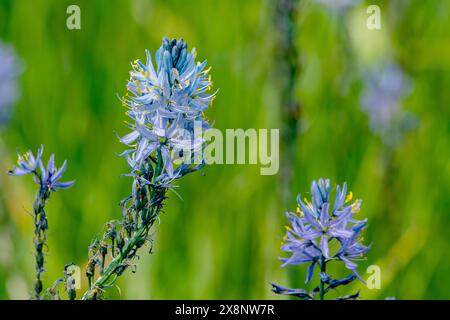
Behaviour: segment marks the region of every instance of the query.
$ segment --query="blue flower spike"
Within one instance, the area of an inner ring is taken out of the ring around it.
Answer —
[[[298,208],[296,213],[290,212],[286,214],[290,224],[286,229],[282,250],[290,254],[288,258],[280,258],[283,267],[290,265],[309,264],[306,275],[306,284],[312,281],[316,267],[319,269],[320,286],[318,291],[322,300],[327,292],[340,286],[349,284],[356,279],[364,281],[357,272],[357,261],[362,260],[369,247],[362,244],[361,234],[367,224],[367,220],[360,220],[353,218],[360,209],[361,200],[352,201],[353,193],[347,193],[347,187],[346,183],[341,187],[337,185],[334,204],[330,204],[331,194],[330,180],[319,179],[318,183],[314,180],[311,185],[311,201],[301,199],[300,194],[297,198]],[[326,263],[341,261],[347,269],[351,271],[351,275],[339,280],[333,279],[326,272]],[[278,286],[283,289],[272,290],[279,294],[296,295],[298,289],[290,289]],[[359,296],[353,294],[350,298]],[[338,249],[335,249],[337,243]]]

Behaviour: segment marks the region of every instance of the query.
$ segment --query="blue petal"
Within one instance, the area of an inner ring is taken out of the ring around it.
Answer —
[[[162,147],[161,150],[162,157],[164,165],[164,169],[165,169],[169,176],[169,177],[173,177],[173,167],[172,160],[170,154],[170,153],[167,147]]]
[[[77,181],[75,180],[67,182],[56,182],[54,185],[53,183],[53,188],[66,189],[72,186]]]
[[[8,175],[13,176],[21,176],[31,173],[29,172],[31,171],[16,167],[12,170],[8,171]]]
[[[66,159],[63,163],[63,164],[59,170],[52,176],[51,181],[53,183],[59,180],[62,176],[66,169],[67,165],[67,161]]]
[[[172,59],[171,55],[168,51],[164,51],[163,58],[164,67],[166,72],[169,73],[170,73],[171,70],[173,65],[172,64]]]
[[[320,245],[322,252],[323,256],[328,259],[330,258],[329,255],[328,240],[328,236],[324,234],[321,238]]]
[[[50,157],[49,161],[48,161],[46,170],[48,175],[53,173],[54,167],[54,155],[53,153]]]
[[[138,132],[135,130],[121,138],[120,139],[121,142],[127,145],[128,145],[134,142],[139,136],[139,132]]]
[[[306,284],[310,282],[312,278],[314,272],[315,262],[314,260],[310,265],[307,270],[307,277],[305,282]]]
[[[324,203],[322,206],[321,212],[320,215],[320,221],[323,227],[324,226],[325,226],[327,221],[329,217],[329,214],[328,209],[329,205],[328,203]]]

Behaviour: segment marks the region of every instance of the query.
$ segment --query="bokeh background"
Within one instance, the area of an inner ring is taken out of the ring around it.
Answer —
[[[450,94],[450,2],[413,0],[367,1],[341,11],[307,0],[299,3],[294,40],[299,54],[300,70],[294,92],[302,107],[300,131],[296,141],[290,203],[282,200],[279,176],[260,176],[258,165],[212,165],[203,170],[205,175],[193,174],[179,181],[183,201],[171,193],[159,226],[153,231],[155,240],[152,254],[142,249],[136,272],[127,271],[118,283],[120,290],[110,288],[108,298],[135,299],[278,299],[270,290],[270,282],[293,287],[304,287],[305,267],[280,268],[280,246],[286,220],[283,212],[295,209],[295,194],[308,196],[311,180],[329,176],[334,186],[346,181],[356,197],[363,199],[361,215],[370,218],[365,240],[373,246],[359,270],[365,278],[367,265],[379,265],[382,273],[382,290],[369,290],[360,283],[341,289],[339,293],[352,293],[361,287],[363,299],[450,299],[449,187],[450,175]],[[130,179],[119,176],[127,170],[125,161],[114,154],[123,150],[114,133],[124,134],[124,110],[116,95],[124,95],[131,60],[145,57],[144,49],[157,50],[163,36],[182,37],[197,50],[199,60],[208,59],[215,88],[221,88],[208,115],[217,128],[280,128],[280,76],[276,55],[279,32],[274,22],[274,1],[144,0],[120,1],[0,0],[0,40],[14,47],[24,66],[18,85],[21,92],[10,119],[1,129],[0,186],[0,299],[27,299],[33,283],[32,226],[31,212],[35,186],[29,177],[18,178],[8,177],[5,172],[15,163],[15,151],[36,150],[41,143],[45,145],[45,157],[55,152],[57,163],[69,160],[66,178],[78,180],[75,187],[55,193],[48,204],[49,221],[46,287],[62,274],[64,265],[73,262],[84,267],[90,241],[107,220],[121,217],[118,202],[130,193]],[[364,90],[364,71],[384,60],[394,60],[413,83],[413,90],[400,101],[403,109],[415,115],[418,125],[403,134],[402,141],[391,147],[370,130],[368,115],[361,109],[361,95]],[[368,30],[366,8],[371,4],[380,5],[382,15],[382,30]],[[81,30],[68,30],[66,9],[72,3],[81,7]]]

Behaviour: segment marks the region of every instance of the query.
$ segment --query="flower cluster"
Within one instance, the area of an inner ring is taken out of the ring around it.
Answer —
[[[35,232],[34,243],[35,248],[36,276],[34,291],[34,299],[41,299],[41,293],[43,289],[41,275],[44,271],[44,255],[43,250],[45,246],[46,238],[46,232],[48,228],[48,223],[45,208],[45,204],[50,197],[51,191],[55,191],[58,189],[66,189],[73,185],[76,181],[60,182],[60,181],[66,169],[67,161],[65,161],[59,170],[55,165],[54,156],[52,153],[46,167],[42,162],[43,146],[38,149],[36,156],[30,150],[23,155],[18,154],[18,165],[7,173],[12,176],[21,176],[33,174],[33,179],[39,186],[35,199],[33,207]]]
[[[358,278],[363,281],[357,272],[357,261],[363,258],[369,248],[361,243],[361,232],[365,227],[368,220],[358,220],[353,217],[359,211],[361,201],[357,200],[351,203],[352,193],[347,194],[347,187],[345,183],[342,188],[337,186],[334,204],[331,206],[331,189],[329,180],[320,179],[318,182],[314,181],[311,186],[312,201],[302,200],[300,196],[297,197],[298,207],[297,213],[286,213],[291,225],[287,227],[284,245],[281,249],[291,254],[289,258],[281,258],[283,266],[309,263],[306,279],[306,283],[311,282],[316,266],[320,271],[320,279],[323,287],[319,288],[322,298],[326,291],[348,283]],[[326,272],[326,264],[331,261],[342,261],[347,269],[353,272],[348,277],[340,280],[333,280]],[[289,289],[273,285],[274,292],[299,296],[307,293],[298,289]],[[312,296],[308,294],[305,298]]]
[[[10,109],[13,103],[17,100],[19,93],[17,82],[17,78],[22,72],[22,65],[17,56],[14,50],[10,47],[0,42],[0,125],[6,122],[9,118],[10,113]]]
[[[403,72],[399,66],[391,62],[389,62],[367,73],[365,80],[365,88],[361,98],[362,110],[368,114],[370,128],[376,135],[380,136],[384,143],[388,145],[395,145],[400,141],[402,133],[413,129],[416,125],[417,120],[413,115],[405,112],[401,108],[401,101],[412,92],[412,85],[409,79]]]
[[[133,63],[133,69],[130,73],[131,77],[127,86],[129,93],[123,101],[128,108],[127,114],[131,120],[130,127],[132,132],[121,138],[121,142],[132,148],[123,153],[127,158],[128,162],[134,173],[140,171],[146,159],[152,156],[156,158],[161,157],[163,163],[163,167],[156,180],[161,183],[170,181],[200,167],[191,165],[195,162],[200,165],[200,160],[194,157],[201,151],[204,143],[201,132],[209,127],[203,113],[209,106],[215,95],[208,93],[211,83],[205,61],[201,63],[195,61],[196,53],[195,49],[188,51],[187,44],[183,39],[177,40],[164,38],[162,46],[156,51],[156,69],[153,65],[150,52],[146,51],[147,59],[145,64],[138,60]]]

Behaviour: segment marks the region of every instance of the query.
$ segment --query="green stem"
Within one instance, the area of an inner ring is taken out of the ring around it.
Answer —
[[[276,48],[277,72],[279,72],[276,79],[281,79],[279,88],[280,94],[280,109],[282,128],[282,132],[280,148],[282,155],[282,161],[280,179],[281,192],[283,203],[288,206],[291,202],[291,188],[296,152],[298,149],[298,139],[299,125],[301,114],[301,105],[296,95],[296,88],[300,74],[299,51],[296,45],[296,38],[297,18],[300,4],[300,0],[276,0],[275,25],[278,31],[278,40]]]
[[[325,292],[325,284],[323,280],[321,278],[320,283],[320,300],[324,300]],[[322,256],[320,260],[320,265],[321,273],[325,273],[326,271],[326,265],[325,258]]]
[[[101,276],[94,282],[89,290],[85,292],[81,299],[84,300],[95,300],[97,293],[97,289],[102,289],[105,285],[108,279],[114,274],[116,270],[128,256],[131,251],[136,247],[136,245],[148,231],[149,227],[148,225],[141,225],[139,229],[135,232],[131,239],[126,243],[123,249],[108,265]]]
[[[157,163],[155,171],[154,179],[155,177],[155,179],[160,176],[161,173],[163,168],[163,163],[161,151],[160,146],[157,150]]]
[[[34,240],[35,252],[35,258],[36,278],[34,286],[34,294],[33,298],[36,300],[41,300],[41,293],[43,289],[43,283],[42,285],[41,275],[44,271],[44,263],[45,261],[43,252],[45,244],[46,238],[46,232],[48,225],[45,210],[44,211],[45,204],[50,195],[47,188],[40,187],[38,191],[33,205],[34,217],[35,235]]]
[[[142,193],[143,190],[135,190],[136,197],[133,209],[137,218],[141,216],[141,223],[136,231],[126,230],[129,238],[116,256],[115,256],[104,269],[104,257],[103,255],[100,267],[101,272],[98,278],[93,282],[89,278],[89,288],[80,299],[85,300],[96,300],[106,286],[114,282],[115,278],[110,280],[112,276],[120,274],[128,265],[128,261],[133,258],[137,251],[143,244],[147,238],[150,229],[155,221],[155,218],[158,214],[161,208],[161,203],[153,203],[151,199],[147,199],[147,193]],[[155,171],[154,180],[160,175],[163,169],[163,164],[161,151],[159,147],[157,150],[157,161]],[[156,192],[155,197],[162,201],[165,197],[156,190],[149,190],[148,187],[145,187],[148,193]],[[140,222],[136,217],[136,225]],[[137,187],[141,188],[139,183]],[[108,284],[108,279],[111,282]]]

